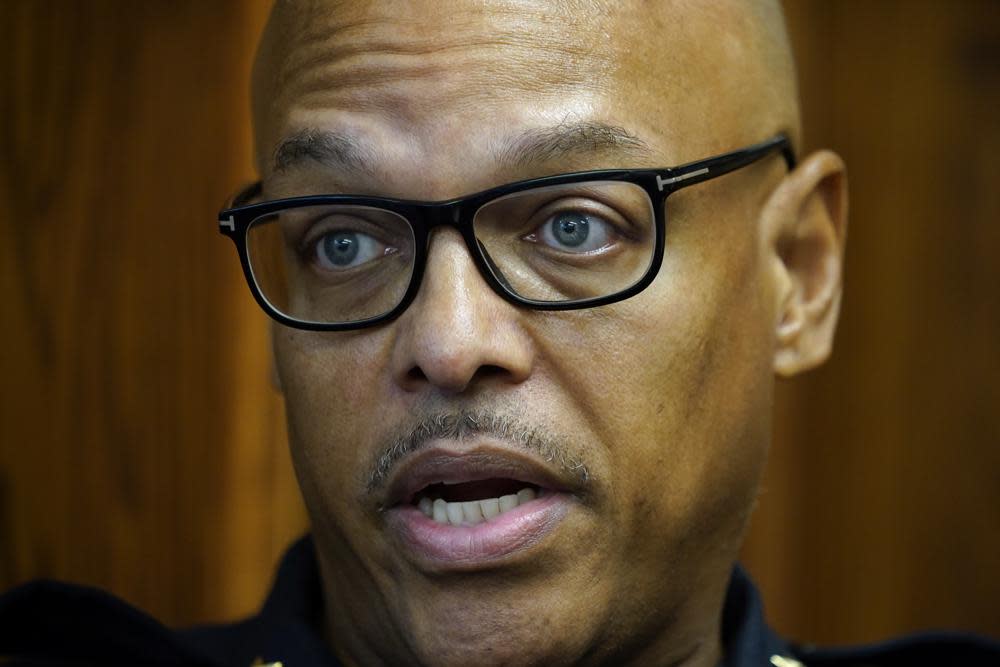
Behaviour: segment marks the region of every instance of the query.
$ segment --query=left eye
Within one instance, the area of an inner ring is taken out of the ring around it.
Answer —
[[[587,253],[596,251],[611,245],[613,234],[611,225],[600,217],[577,211],[565,211],[551,215],[537,231],[529,236],[538,239],[556,249],[573,253]]]
[[[316,263],[322,268],[330,271],[345,270],[368,262],[385,254],[385,246],[370,235],[361,232],[348,230],[329,231],[314,241]]]

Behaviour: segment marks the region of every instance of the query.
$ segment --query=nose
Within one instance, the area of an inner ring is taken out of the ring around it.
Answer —
[[[533,359],[531,339],[523,328],[519,309],[496,294],[479,273],[460,234],[454,229],[437,229],[432,237],[426,267],[417,297],[396,323],[398,327],[392,361],[394,379],[406,392],[434,389],[449,395],[471,390],[474,385],[492,381],[507,384],[521,383],[530,375]]]

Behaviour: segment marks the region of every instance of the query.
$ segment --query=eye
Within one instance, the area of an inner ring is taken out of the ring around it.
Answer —
[[[530,241],[540,241],[555,249],[572,253],[588,253],[598,251],[612,244],[614,235],[612,225],[598,216],[580,211],[569,210],[556,213],[548,218],[537,231],[525,238]]]
[[[320,268],[331,271],[345,270],[361,265],[392,252],[392,249],[388,247],[370,235],[355,230],[336,230],[325,233],[314,241],[315,259]]]

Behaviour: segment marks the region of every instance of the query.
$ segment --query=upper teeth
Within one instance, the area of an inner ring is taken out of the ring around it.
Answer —
[[[537,497],[536,491],[531,488],[524,488],[517,493],[494,498],[464,502],[448,502],[439,498],[433,501],[427,496],[421,497],[418,502],[418,507],[423,514],[439,523],[445,524],[449,523],[456,526],[463,524],[474,525],[497,516]]]

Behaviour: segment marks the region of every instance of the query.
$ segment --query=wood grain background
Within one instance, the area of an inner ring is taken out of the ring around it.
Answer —
[[[285,448],[282,406],[268,385],[267,324],[248,295],[231,245],[215,233],[214,214],[228,193],[252,175],[247,90],[250,58],[269,0],[94,2],[12,0],[0,4],[0,295],[3,305],[0,378],[0,588],[43,575],[103,586],[172,624],[224,619],[249,613],[260,603],[282,549],[307,526]],[[960,627],[1000,636],[1000,15],[994,2],[913,0],[787,2],[790,26],[798,53],[808,147],[832,146],[846,158],[851,172],[852,206],[844,315],[834,358],[824,369],[781,386],[772,464],[743,558],[762,587],[772,621],[785,634],[818,642],[856,642],[932,626]]]

